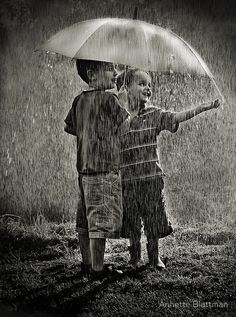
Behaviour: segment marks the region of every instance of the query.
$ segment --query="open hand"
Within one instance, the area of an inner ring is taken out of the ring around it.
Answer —
[[[220,106],[220,102],[219,99],[216,99],[215,101],[211,103],[211,108],[218,108]]]

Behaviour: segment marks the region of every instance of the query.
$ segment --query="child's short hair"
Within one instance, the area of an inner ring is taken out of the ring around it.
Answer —
[[[142,71],[144,70],[142,70],[138,68],[129,68],[129,69],[125,71],[117,77],[117,90],[119,91],[122,86],[124,85],[129,86],[132,82],[136,72],[138,71]],[[150,73],[148,71],[144,71],[145,72],[150,76]]]
[[[82,79],[84,81],[88,84],[89,83],[89,79],[87,73],[88,70],[92,70],[96,71],[100,68],[107,64],[106,62],[100,61],[90,60],[80,59],[76,59],[76,66],[78,74]]]

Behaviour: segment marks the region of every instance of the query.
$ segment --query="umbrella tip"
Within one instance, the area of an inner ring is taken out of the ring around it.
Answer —
[[[138,7],[135,7],[134,14],[133,15],[133,19],[136,20],[138,19]]]

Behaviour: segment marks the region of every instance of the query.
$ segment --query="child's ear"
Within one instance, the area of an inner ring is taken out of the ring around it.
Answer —
[[[97,76],[95,71],[93,70],[87,70],[87,75],[89,79],[90,82],[95,81],[97,80]]]

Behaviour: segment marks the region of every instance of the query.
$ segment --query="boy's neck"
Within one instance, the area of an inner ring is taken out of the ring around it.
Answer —
[[[89,82],[88,85],[89,85],[89,89],[92,90],[104,90],[107,89],[102,86],[98,84],[100,83],[96,82]]]

